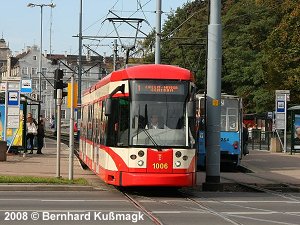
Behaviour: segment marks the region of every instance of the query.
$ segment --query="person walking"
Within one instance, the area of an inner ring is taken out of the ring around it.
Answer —
[[[43,154],[42,151],[41,151],[44,145],[45,130],[44,128],[45,124],[42,116],[40,115],[38,123],[37,134],[37,154]]]
[[[31,149],[31,150],[29,154],[33,154],[34,142],[34,138],[36,134],[37,136],[37,124],[33,117],[31,113],[28,113],[27,117],[26,126],[26,150],[23,152],[26,153],[27,151],[28,140],[29,138]]]
[[[249,154],[248,145],[248,141],[249,135],[247,126],[243,123],[243,136],[242,134],[243,140],[243,154],[244,156],[248,154]]]

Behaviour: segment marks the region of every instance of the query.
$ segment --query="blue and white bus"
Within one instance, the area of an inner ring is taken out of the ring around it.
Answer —
[[[221,132],[220,147],[221,151],[220,153],[221,165],[229,164],[233,166],[239,166],[242,153],[242,129],[243,131],[242,122],[242,99],[236,96],[223,94],[221,96]],[[205,98],[205,94],[197,94],[196,99],[197,120],[198,126],[198,141],[197,145],[198,153],[198,167],[205,167],[206,163],[206,147],[205,143],[206,137],[206,127],[205,120],[206,122]]]

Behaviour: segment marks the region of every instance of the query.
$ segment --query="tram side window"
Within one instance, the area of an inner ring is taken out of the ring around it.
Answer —
[[[87,129],[87,118],[88,120],[87,116],[88,108],[87,106],[84,106],[82,112],[82,118],[80,134],[81,136],[86,138],[87,136],[86,129],[87,131],[86,127]]]
[[[112,107],[111,109],[112,113],[108,118],[107,135],[107,145],[110,146],[116,146],[117,135],[118,127],[118,116],[119,112],[118,107],[118,99],[112,99]]]
[[[92,118],[93,124],[93,132],[92,130],[93,134],[93,142],[96,143],[97,143],[97,121],[98,107],[98,103],[96,102],[93,107],[94,107],[93,116],[93,120]]]
[[[100,134],[100,113],[101,115],[100,107],[100,103],[98,102],[94,104],[96,105],[94,107],[95,117],[95,128],[94,132],[95,138],[94,136],[95,140],[94,141],[98,144],[100,143],[100,139],[99,136],[100,138],[99,132]]]
[[[109,119],[107,128],[107,145],[112,146],[128,146],[128,139],[129,117],[129,104],[128,99],[118,98],[112,100],[112,112],[113,112],[109,117]]]
[[[87,138],[90,140],[92,140],[92,133],[93,129],[92,128],[93,112],[93,105],[89,105],[88,108],[88,119],[87,134]]]
[[[105,116],[105,101],[102,101],[101,119],[100,124],[100,144],[105,145],[106,145],[106,141],[107,133],[106,135],[107,121],[107,116]]]
[[[128,146],[129,144],[129,121],[130,116],[129,113],[129,103],[128,99],[119,99],[119,112],[118,119],[119,123],[118,130],[118,138],[117,145],[120,146]]]

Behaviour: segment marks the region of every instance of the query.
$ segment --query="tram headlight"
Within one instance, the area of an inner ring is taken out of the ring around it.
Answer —
[[[138,156],[143,157],[145,153],[143,153],[145,152],[141,150],[138,152]]]
[[[181,162],[180,161],[176,161],[175,164],[176,167],[180,167],[181,166]]]
[[[188,158],[188,156],[186,154],[184,157],[183,155],[183,159],[185,162]]]
[[[179,158],[181,157],[182,153],[179,151],[178,150],[175,154],[176,157]]]
[[[143,160],[139,160],[138,163],[139,166],[143,166],[144,165],[144,161]]]
[[[134,154],[129,156],[131,157],[130,158],[133,160],[134,160],[138,157]]]

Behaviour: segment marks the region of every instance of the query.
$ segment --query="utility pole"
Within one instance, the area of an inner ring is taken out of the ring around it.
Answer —
[[[155,64],[160,64],[161,62],[160,41],[161,43],[161,16],[162,10],[161,12],[162,4],[161,0],[157,0],[156,11],[156,35],[155,52]]]
[[[117,56],[117,39],[115,39],[114,42],[114,47],[113,62],[113,70],[116,71],[117,67],[116,68]]]
[[[207,112],[207,138],[206,145],[207,149],[206,160],[206,179],[204,184],[203,182],[203,191],[220,191],[224,188],[220,182],[220,135],[221,113],[221,78],[222,56],[222,37],[221,14],[221,0],[210,0],[210,22],[208,26],[208,44],[207,67],[207,99],[206,104]]]
[[[81,87],[82,69],[82,0],[80,0],[80,5],[79,22],[79,51],[78,68],[78,101],[77,116],[77,120],[80,119],[81,119]]]

